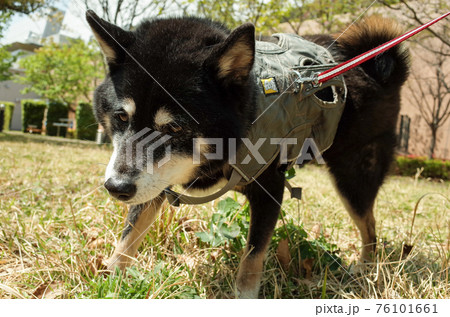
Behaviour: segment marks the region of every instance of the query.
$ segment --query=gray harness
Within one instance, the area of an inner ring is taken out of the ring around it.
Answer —
[[[325,48],[293,34],[273,34],[279,43],[264,42],[256,41],[255,63],[252,70],[258,86],[256,118],[246,136],[247,140],[239,146],[229,163],[232,168],[232,173],[226,185],[221,189],[213,194],[202,197],[194,197],[179,194],[169,189],[165,190],[166,196],[171,204],[176,205],[180,203],[189,204],[201,204],[217,198],[221,196],[238,185],[245,185],[252,182],[278,157],[290,168],[295,164],[302,151],[304,141],[308,138],[313,139],[318,151],[322,153],[331,146],[343,111],[347,92],[343,77],[339,76],[321,84],[316,83],[317,74],[336,65],[331,55]],[[326,88],[330,90],[330,100],[322,100],[315,94]],[[300,198],[301,190],[292,188],[286,180],[285,185],[290,191],[292,197]],[[257,152],[251,150],[257,147]]]

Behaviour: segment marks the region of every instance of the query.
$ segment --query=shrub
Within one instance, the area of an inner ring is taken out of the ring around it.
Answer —
[[[15,105],[14,103],[6,101],[0,101],[0,104],[4,104],[5,106],[3,130],[8,131],[10,126],[11,121]]]
[[[84,140],[95,140],[98,126],[93,112],[92,105],[88,103],[80,103],[77,108],[76,114],[77,128],[77,138]]]
[[[47,105],[44,101],[38,100],[29,100],[25,99],[21,101],[22,111],[22,128],[25,133],[28,125],[35,125],[38,129],[42,129],[42,123]]]
[[[63,118],[65,119],[68,118],[68,106],[63,103],[55,101],[50,101],[48,105],[47,119],[46,123],[46,127],[47,135],[53,136],[57,136],[58,127],[53,125],[55,123],[68,123],[66,122],[61,122],[60,119]],[[65,136],[67,131],[67,127],[60,127],[60,131],[59,136]]]
[[[450,180],[450,161],[446,161],[437,159],[429,159],[422,157],[410,157],[400,156],[396,158],[395,167],[395,173],[399,175],[406,176],[412,176],[416,175],[417,171],[423,168],[423,170],[420,175],[427,178],[433,178],[437,179]]]

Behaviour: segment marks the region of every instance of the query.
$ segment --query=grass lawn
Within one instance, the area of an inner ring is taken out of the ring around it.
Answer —
[[[231,193],[217,201],[198,206],[164,207],[162,215],[154,224],[136,257],[136,265],[124,274],[112,276],[104,273],[102,263],[111,254],[122,229],[126,212],[124,205],[110,198],[102,186],[104,171],[112,149],[85,143],[55,142],[55,139],[15,133],[0,133],[0,298],[234,298],[234,279],[248,226],[248,209],[243,196]],[[449,298],[450,183],[404,177],[390,177],[380,191],[375,208],[379,241],[376,263],[365,267],[356,265],[360,245],[359,234],[340,202],[323,167],[309,166],[298,171],[292,182],[303,187],[304,195],[302,202],[288,199],[283,203],[283,216],[280,220],[267,257],[260,297],[271,298]],[[415,218],[413,208],[419,202]]]

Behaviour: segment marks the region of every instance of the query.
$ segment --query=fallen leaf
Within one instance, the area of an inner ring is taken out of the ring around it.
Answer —
[[[289,248],[288,239],[283,239],[279,242],[276,253],[277,258],[281,265],[283,269],[286,273],[289,269],[289,265],[291,260],[291,256]]]
[[[46,282],[42,284],[34,291],[32,295],[36,298],[39,299],[54,299],[64,294],[63,282],[51,281],[53,282]]]
[[[313,234],[314,239],[316,239],[320,238],[321,234],[321,226],[320,224],[316,224],[316,226],[315,224],[311,230],[312,236]]]
[[[349,258],[348,262],[351,263],[358,263],[360,255],[359,257],[359,254],[356,252],[354,252]]]
[[[92,240],[97,238],[101,232],[102,231],[100,228],[94,227],[90,227],[86,229],[82,232],[82,234],[83,236],[88,239],[92,239]]]
[[[87,244],[87,248],[90,249],[97,249],[103,245],[105,244],[105,240],[102,238],[98,239],[92,239],[92,241]]]
[[[186,264],[189,269],[193,269],[195,267],[196,263],[196,259],[193,257],[188,255],[182,254],[178,255],[176,257],[178,261]]]
[[[92,258],[88,265],[88,268],[91,273],[95,276],[97,276],[99,270],[106,270],[106,267],[104,263],[103,264],[104,257],[102,256],[99,256]]]
[[[49,285],[49,283],[44,283],[42,284],[34,291],[32,295],[37,298],[41,298],[41,297],[44,293]]]
[[[414,246],[406,244],[403,245],[402,259],[405,259],[411,252]]]
[[[211,258],[212,261],[216,261],[218,258],[220,254],[219,251],[215,250],[214,252],[213,250],[210,254]]]
[[[302,269],[305,270],[305,279],[312,279],[312,273],[314,261],[314,259],[310,258],[308,259],[302,260],[301,263]]]

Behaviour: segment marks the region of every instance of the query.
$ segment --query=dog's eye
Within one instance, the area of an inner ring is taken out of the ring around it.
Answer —
[[[128,122],[129,118],[128,114],[124,112],[121,112],[117,114],[119,118],[122,122]]]
[[[169,134],[173,135],[177,135],[181,133],[183,130],[181,126],[174,124],[166,124],[162,129],[163,132]]]
[[[170,125],[170,130],[174,133],[178,133],[182,131],[182,128],[180,126],[176,126]]]

